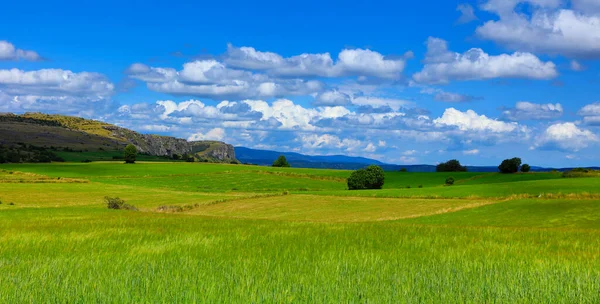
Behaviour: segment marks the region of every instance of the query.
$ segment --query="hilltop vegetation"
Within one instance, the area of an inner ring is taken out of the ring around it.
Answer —
[[[13,150],[31,146],[53,152],[93,153],[94,157],[81,159],[98,160],[112,160],[116,152],[122,152],[128,144],[133,144],[141,154],[157,158],[180,159],[185,155],[185,160],[204,162],[214,162],[237,163],[233,146],[221,142],[213,141],[197,141],[189,142],[185,140],[172,137],[147,134],[143,134],[130,130],[98,121],[68,116],[37,113],[27,113],[22,115],[6,114],[0,115],[0,144],[11,147]],[[80,159],[77,155],[72,156],[63,153],[58,156],[67,160]],[[21,150],[20,154],[26,154],[27,150]],[[26,157],[21,161],[27,161]]]

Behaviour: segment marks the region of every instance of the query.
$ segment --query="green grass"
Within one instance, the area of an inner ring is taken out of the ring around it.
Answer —
[[[56,155],[62,158],[67,162],[80,162],[88,160],[91,161],[114,161],[113,157],[123,157],[123,151],[95,151],[73,152],[57,151],[53,151]],[[136,159],[140,161],[168,161],[168,159],[161,157],[142,154],[138,154]]]
[[[311,303],[597,303],[600,299],[600,178],[566,179],[551,173],[506,175],[483,173],[452,174],[458,182],[454,187],[443,186],[447,173],[387,173],[385,189],[376,191],[347,191],[344,180],[351,172],[338,170],[290,169],[235,165],[172,163],[142,163],[127,165],[116,162],[0,165],[0,303],[62,302],[106,302]],[[105,195],[120,197],[139,208],[140,212],[107,209],[103,202]],[[161,205],[191,205],[193,209],[183,212],[157,212]]]

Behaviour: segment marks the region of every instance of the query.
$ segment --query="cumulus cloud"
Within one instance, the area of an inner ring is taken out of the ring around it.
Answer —
[[[558,0],[490,0],[483,4],[481,8],[499,16],[499,20],[488,21],[476,30],[477,35],[483,38],[488,39],[515,50],[549,54],[557,54],[575,58],[600,58],[600,15],[598,15],[600,4],[594,0],[572,0],[572,8],[567,7],[567,2]],[[519,4],[530,4],[532,13],[519,11]]]
[[[478,19],[474,13],[474,9],[471,5],[467,3],[463,3],[458,5],[456,10],[460,12],[461,16],[459,18],[456,22],[458,24],[465,24]]]
[[[333,90],[331,91],[327,91],[317,95],[313,104],[319,106],[347,106],[351,104],[351,97],[347,94],[344,93],[337,90]]]
[[[599,126],[600,124],[600,102],[595,103],[591,104],[585,106],[578,111],[578,115],[583,116],[583,120],[585,124],[595,126]]]
[[[327,134],[317,135],[319,134],[308,134],[306,135],[302,135],[300,138],[303,148],[304,148],[310,151],[320,149],[336,149],[340,151],[351,152],[358,150],[364,145],[360,140],[352,139],[342,139],[335,135]],[[366,149],[366,147],[362,149]]]
[[[474,110],[467,110],[466,112],[462,112],[454,108],[447,108],[441,117],[436,119],[433,121],[436,126],[443,127],[454,127],[462,131],[488,131],[496,133],[503,133],[512,132],[519,129],[519,125],[516,123],[510,123],[492,119],[489,118],[484,115],[478,115]]]
[[[109,106],[109,104],[99,102],[108,100],[114,92],[114,85],[103,75],[96,73],[84,72],[76,73],[71,71],[58,69],[47,69],[31,71],[26,71],[18,69],[0,70],[0,99],[5,101],[0,106],[3,111],[48,111],[52,112],[61,111],[68,113],[77,113],[82,110],[90,110],[94,107]],[[88,102],[98,102],[92,106]]]
[[[266,75],[227,67],[222,63],[212,59],[208,60],[201,60],[185,63],[180,71],[170,68],[150,67],[140,63],[132,64],[125,72],[129,77],[146,82],[149,90],[177,95],[188,95],[220,99],[227,99],[264,98],[291,95],[307,95],[321,91],[325,87],[320,81],[297,79],[277,79],[271,78]]]
[[[368,49],[344,49],[338,55],[337,61],[334,61],[329,53],[311,54],[306,53],[286,58],[276,53],[259,51],[251,47],[236,47],[229,45],[223,61],[230,66],[239,68],[259,70],[264,70],[273,75],[292,77],[306,77],[310,76],[323,77],[368,76],[391,79],[395,79],[399,77],[405,66],[405,58],[390,59],[379,53]]]
[[[517,102],[514,108],[507,108],[503,110],[502,114],[502,118],[506,120],[514,121],[531,120],[548,120],[560,118],[563,114],[563,109],[562,105],[558,103],[554,104],[549,103],[547,104],[538,104],[527,102]]]
[[[509,55],[505,54],[494,56],[487,54],[481,49],[477,48],[473,48],[462,54],[451,52],[448,49],[447,42],[441,39],[430,37],[427,43],[428,51],[425,60],[425,65],[421,71],[413,75],[413,79],[419,83],[444,84],[454,80],[480,80],[501,78],[551,79],[558,75],[555,64],[551,62],[544,62],[534,55],[530,53],[517,52]]]
[[[188,141],[192,141],[209,140],[221,141],[225,138],[226,134],[225,130],[221,128],[215,128],[210,130],[204,134],[199,132],[195,133],[188,137]]]
[[[594,143],[598,142],[598,137],[589,130],[582,129],[570,121],[566,123],[559,123],[549,126],[541,135],[536,138],[534,148],[569,151],[578,151],[585,148]]]
[[[0,61],[6,60],[9,61],[23,60],[32,61],[39,61],[44,59],[37,53],[38,52],[16,48],[13,44],[9,42],[4,40],[0,40]]]

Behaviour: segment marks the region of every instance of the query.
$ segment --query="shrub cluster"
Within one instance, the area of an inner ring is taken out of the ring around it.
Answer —
[[[272,165],[274,167],[291,167],[287,160],[285,156],[281,155],[282,156],[279,156],[277,160],[276,159]]]
[[[454,159],[443,163],[438,164],[436,167],[436,171],[439,172],[467,172],[467,168],[466,166],[462,166],[458,160]]]
[[[585,168],[575,168],[570,170],[569,170],[562,173],[562,177],[568,178],[589,177],[596,177],[600,176],[600,171],[593,170]]]
[[[506,159],[500,164],[498,168],[501,173],[509,174],[512,173],[516,173],[518,172],[522,162],[520,158],[516,157],[511,159]]]
[[[131,205],[125,203],[125,201],[117,197],[114,197],[114,198],[106,196],[104,199],[105,203],[106,203],[108,208],[110,209],[121,210],[129,210],[138,211],[138,210],[135,206]]]
[[[368,167],[354,171],[348,179],[348,189],[351,190],[378,189],[381,189],[384,184],[385,175],[383,169],[378,166],[372,165]]]
[[[12,146],[8,146],[0,145],[0,163],[48,163],[53,161],[58,162],[63,162],[64,160],[56,155],[51,151],[43,147],[38,147],[26,144],[17,144]]]
[[[454,185],[455,181],[456,180],[452,177],[448,177],[445,182],[445,184],[449,186]]]

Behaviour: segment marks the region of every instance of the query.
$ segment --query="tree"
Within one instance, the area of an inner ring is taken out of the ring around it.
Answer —
[[[378,166],[372,165],[366,168],[354,171],[348,179],[348,189],[351,190],[378,189],[381,189],[384,184],[385,174],[382,168]]]
[[[445,163],[441,163],[436,166],[436,171],[439,172],[467,172],[467,168],[466,166],[462,166],[458,160],[454,159],[446,162]]]
[[[124,150],[124,157],[125,163],[130,164],[131,164],[135,163],[137,154],[137,148],[132,144],[128,144]]]
[[[278,157],[278,159],[273,162],[272,166],[275,167],[291,167],[289,163],[287,161],[286,157],[283,155],[282,155]]]
[[[509,174],[518,172],[522,162],[520,158],[516,157],[511,159],[506,159],[502,162],[498,168],[501,173]]]
[[[445,182],[445,184],[449,186],[454,184],[455,183],[455,179],[452,177],[448,177]]]
[[[521,167],[521,172],[525,173],[530,172],[531,168],[530,165],[526,164],[523,164]]]

